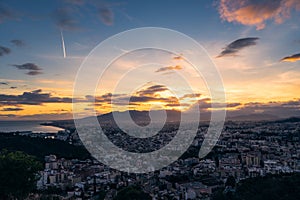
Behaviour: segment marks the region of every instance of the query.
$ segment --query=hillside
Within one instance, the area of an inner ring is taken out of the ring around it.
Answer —
[[[21,151],[26,153],[30,155],[36,156],[39,160],[44,161],[44,156],[52,154],[58,155],[56,156],[61,157],[72,159],[72,158],[85,159],[90,158],[90,154],[84,147],[78,146],[73,146],[66,142],[58,140],[47,139],[37,138],[33,138],[25,136],[15,136],[11,134],[5,134],[0,134],[0,149],[6,149],[10,151]]]

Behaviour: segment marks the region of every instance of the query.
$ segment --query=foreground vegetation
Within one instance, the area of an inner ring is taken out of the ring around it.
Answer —
[[[33,138],[25,136],[21,136],[9,134],[0,134],[0,150],[5,149],[9,151],[21,151],[27,154],[32,155],[36,157],[41,161],[43,161],[46,155],[54,154],[59,157],[63,157],[67,159],[77,158],[82,160],[90,158],[90,154],[84,147],[80,146],[75,146],[63,141],[50,139],[37,138]]]
[[[42,163],[38,161],[35,157],[31,156],[19,151],[15,152],[10,152],[6,150],[2,150],[0,153],[0,199],[4,200],[9,199],[25,199],[28,195],[28,194],[36,189],[36,182],[39,178],[38,171],[42,169]]]
[[[236,192],[232,193],[225,193],[222,191],[217,192],[213,199],[216,200],[270,200],[300,200],[300,174],[299,174],[283,175],[270,175],[263,177],[259,177],[255,178],[247,179],[240,183],[239,184],[236,189]]]
[[[150,200],[152,199],[147,193],[143,192],[141,188],[137,186],[132,186],[125,188],[119,191],[117,195],[114,199],[115,200]]]

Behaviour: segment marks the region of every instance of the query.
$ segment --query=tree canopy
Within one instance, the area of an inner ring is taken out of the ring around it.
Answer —
[[[216,192],[213,198],[215,200],[224,200],[228,199],[233,200],[237,199],[252,200],[265,200],[269,199],[284,200],[296,200],[300,199],[300,173],[296,174],[286,175],[269,175],[264,177],[260,177],[247,179],[239,183],[239,184],[235,193],[226,194],[222,191]]]
[[[117,195],[114,199],[115,200],[150,200],[152,199],[149,194],[145,193],[142,189],[136,186],[132,186],[123,189],[119,191]]]
[[[28,196],[29,193],[34,190],[36,186],[36,182],[38,179],[38,171],[42,169],[42,164],[38,161],[34,157],[18,151],[16,152],[10,152],[6,150],[0,151],[0,199],[12,199],[16,198],[19,199],[23,199]]]

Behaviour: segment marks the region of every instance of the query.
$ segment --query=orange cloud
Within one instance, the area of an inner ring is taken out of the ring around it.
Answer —
[[[160,110],[161,108],[168,109],[185,110],[191,106],[198,101],[201,94],[199,93],[190,94],[188,93],[178,98],[172,94],[166,86],[158,84],[148,83],[148,84],[134,93],[130,94],[115,94],[107,93],[96,97],[92,96],[86,96],[87,101],[89,102],[89,106],[95,106],[97,111],[97,112],[104,113],[112,108],[124,111],[129,109],[136,110],[149,110],[153,106],[159,106]]]
[[[290,17],[290,13],[292,9],[300,10],[300,0],[280,0],[276,1],[272,0],[263,0],[259,1],[247,0],[220,0],[219,11],[222,19],[231,22],[236,22],[245,25],[256,26],[257,30],[265,28],[267,20],[273,20],[277,23],[282,23],[286,19]]]
[[[293,54],[295,55],[285,57],[281,59],[281,61],[288,62],[293,62],[300,61],[300,53],[298,54]]]
[[[180,56],[175,56],[174,55],[173,60],[183,60],[182,54],[178,55]]]
[[[178,65],[174,66],[171,66],[159,68],[159,69],[154,72],[162,72],[174,70],[181,70],[182,68],[182,66]]]

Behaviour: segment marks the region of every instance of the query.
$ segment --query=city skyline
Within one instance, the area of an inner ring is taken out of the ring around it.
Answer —
[[[112,1],[94,1],[67,0],[46,2],[0,1],[0,28],[1,32],[0,55],[1,63],[0,90],[0,120],[33,119],[45,120],[54,119],[72,119],[72,100],[73,86],[76,74],[83,60],[95,46],[109,37],[126,30],[143,27],[163,27],[181,32],[191,37],[203,46],[218,69],[222,77],[226,95],[228,112],[237,115],[245,115],[263,113],[286,117],[291,116],[299,116],[300,96],[298,92],[300,88],[299,53],[300,40],[299,33],[300,2],[296,0],[265,1],[242,1],[226,0],[204,2],[198,1],[172,1],[154,2],[128,1],[124,2]],[[165,86],[155,83],[146,83],[134,96],[134,105],[132,109],[143,110],[157,104],[157,109],[177,109],[187,111],[191,111],[196,108],[195,103],[199,103],[201,111],[209,111],[210,98],[209,93],[204,89],[205,85],[193,79],[193,74],[189,71],[186,63],[181,59],[187,52],[182,52],[182,55],[170,55],[157,58],[171,64],[151,68],[153,76],[160,78],[172,79],[176,73],[186,73],[190,78],[196,92],[192,95],[182,90],[178,98],[184,102],[184,106],[178,106],[177,101]],[[108,91],[97,91],[96,99],[103,103],[96,109],[100,114],[111,111],[106,107],[112,96],[119,98],[125,98],[129,94],[117,93],[112,94]],[[121,60],[119,73],[136,63],[132,60]],[[88,106],[89,98],[95,94],[88,93],[80,97],[80,103]],[[83,109],[82,116],[88,116],[88,112]],[[120,51],[126,51],[126,49],[115,48]],[[181,88],[175,84],[173,88]],[[128,82],[134,85],[134,80]],[[225,105],[218,105],[221,109]],[[109,84],[105,88],[113,86]]]

